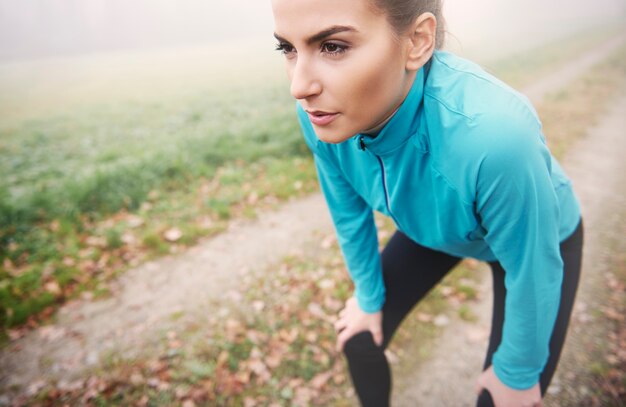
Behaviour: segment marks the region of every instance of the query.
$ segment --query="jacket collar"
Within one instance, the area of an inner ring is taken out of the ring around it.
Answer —
[[[392,117],[375,138],[369,135],[360,133],[354,136],[352,139],[356,147],[362,150],[368,150],[377,155],[382,155],[389,154],[402,145],[413,135],[417,127],[418,121],[418,110],[422,104],[425,79],[430,63],[430,62],[417,72],[416,76],[410,90],[402,104]]]

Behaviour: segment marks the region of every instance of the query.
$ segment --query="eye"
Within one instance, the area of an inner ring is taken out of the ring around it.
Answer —
[[[322,52],[331,56],[335,56],[343,53],[347,51],[348,47],[348,46],[341,44],[340,44],[333,42],[327,42],[322,44],[321,49]]]
[[[285,42],[281,42],[277,44],[275,49],[285,55],[289,55],[295,53],[296,51],[294,47],[290,44]]]

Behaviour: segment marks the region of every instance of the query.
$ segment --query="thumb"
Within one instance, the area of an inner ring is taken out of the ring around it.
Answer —
[[[383,342],[383,334],[381,329],[379,328],[377,329],[370,329],[371,332],[373,336],[373,339],[376,345],[378,346],[382,346]]]
[[[485,387],[483,383],[483,375],[480,375],[476,381],[475,384],[475,391],[477,395],[480,395],[482,391]]]

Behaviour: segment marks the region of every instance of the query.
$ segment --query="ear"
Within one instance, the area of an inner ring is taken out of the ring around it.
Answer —
[[[407,71],[416,71],[426,64],[432,55],[435,49],[437,24],[436,17],[430,11],[419,15],[412,26],[409,33],[408,52],[406,66]]]

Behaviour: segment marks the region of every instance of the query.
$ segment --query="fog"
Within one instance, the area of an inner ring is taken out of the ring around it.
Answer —
[[[0,0],[0,61],[134,49],[147,49],[219,43],[250,38],[271,38],[273,24],[269,0],[30,0],[26,1]],[[593,2],[578,0],[563,2],[539,0],[446,0],[445,6],[450,48],[471,53],[505,52],[507,48],[523,48],[583,27],[624,18],[626,2],[622,0],[597,0]]]

